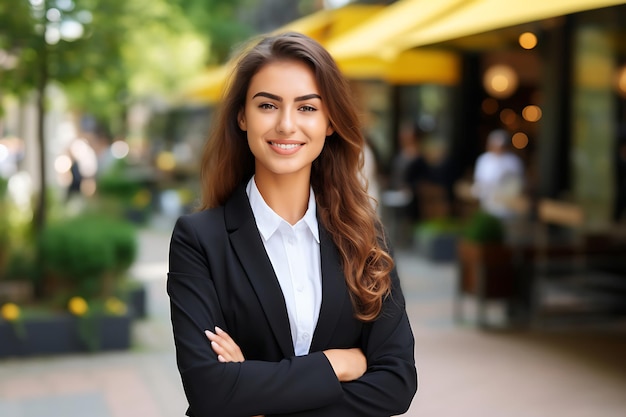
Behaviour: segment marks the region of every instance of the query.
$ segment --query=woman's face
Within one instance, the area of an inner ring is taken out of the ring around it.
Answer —
[[[318,157],[322,150],[327,136],[333,133],[327,112],[312,71],[306,64],[295,60],[274,62],[266,65],[252,77],[247,93],[245,107],[238,116],[240,128],[247,132],[248,144],[255,158],[255,173],[256,177],[294,175],[310,175],[312,162]]]

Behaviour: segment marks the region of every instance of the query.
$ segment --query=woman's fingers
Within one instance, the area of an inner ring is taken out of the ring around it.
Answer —
[[[211,342],[211,347],[218,356],[218,360],[221,362],[241,362],[245,360],[240,348],[226,332],[218,327],[216,327],[215,333],[205,329],[205,333],[207,337]]]

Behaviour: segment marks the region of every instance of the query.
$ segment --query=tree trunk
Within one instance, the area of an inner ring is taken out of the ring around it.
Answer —
[[[39,150],[39,180],[40,186],[39,193],[34,211],[34,221],[35,235],[39,236],[46,224],[47,198],[46,171],[46,158],[45,123],[45,94],[49,76],[48,71],[48,55],[47,44],[45,38],[45,30],[41,38],[41,47],[39,51],[40,56],[39,63],[39,76],[37,84],[37,100],[36,104],[37,110],[37,138]]]

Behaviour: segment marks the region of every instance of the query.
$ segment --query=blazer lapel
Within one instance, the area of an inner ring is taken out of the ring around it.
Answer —
[[[270,261],[266,253],[251,210],[244,186],[240,186],[226,204],[225,211],[225,221],[232,245],[243,267],[250,282],[256,293],[277,341],[284,356],[289,357],[293,356],[294,352],[287,311],[281,288]]]
[[[311,345],[310,351],[312,352],[321,350],[328,347],[334,331],[336,327],[343,308],[343,304],[347,297],[347,290],[342,265],[338,251],[330,236],[324,227],[320,224],[319,228],[320,232],[321,266],[322,284],[322,302],[317,325]]]

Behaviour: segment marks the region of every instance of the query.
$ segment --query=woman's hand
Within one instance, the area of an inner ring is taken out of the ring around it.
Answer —
[[[239,347],[229,335],[222,329],[216,326],[215,329],[215,333],[205,329],[205,333],[207,337],[211,342],[211,347],[218,356],[218,360],[223,363],[230,362],[243,362],[245,359]],[[252,416],[255,417],[264,417],[264,415]]]
[[[245,359],[239,347],[229,335],[222,329],[216,326],[215,329],[215,333],[205,329],[205,334],[211,342],[211,346],[213,350],[218,356],[218,360],[221,362],[243,362]]]
[[[361,377],[367,371],[367,363],[366,358],[361,349],[357,348],[352,348],[348,349],[330,349],[323,352],[329,361],[339,381],[343,382],[347,382],[355,380]]]

